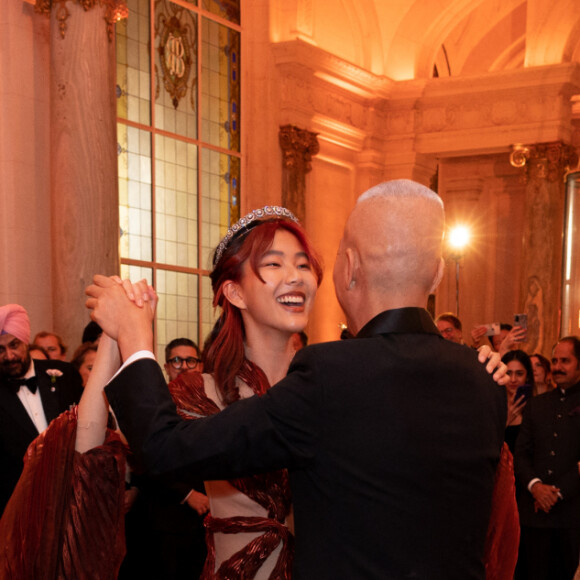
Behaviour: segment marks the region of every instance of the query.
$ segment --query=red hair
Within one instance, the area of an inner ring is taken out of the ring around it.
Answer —
[[[207,349],[204,353],[204,371],[213,374],[217,389],[224,404],[228,405],[239,399],[239,392],[235,382],[245,360],[244,343],[245,335],[241,311],[226,299],[223,292],[223,284],[228,281],[239,282],[242,276],[243,264],[248,260],[253,272],[262,281],[259,271],[259,260],[271,246],[277,230],[284,230],[294,235],[304,249],[319,285],[322,280],[322,266],[301,226],[292,221],[281,219],[272,219],[259,222],[248,231],[243,231],[233,238],[210,275],[214,295],[213,306],[222,308],[222,312],[209,338]]]

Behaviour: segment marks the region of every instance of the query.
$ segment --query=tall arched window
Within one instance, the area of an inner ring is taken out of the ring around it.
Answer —
[[[241,153],[240,146],[240,0],[128,0],[129,19],[117,25],[117,99],[121,275],[135,279],[145,278],[155,286],[160,297],[155,327],[158,354],[172,338],[185,336],[201,344],[213,326],[212,294],[208,276],[211,260],[210,254],[230,224],[239,218]]]

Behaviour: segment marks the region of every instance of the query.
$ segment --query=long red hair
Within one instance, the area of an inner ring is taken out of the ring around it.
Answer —
[[[224,405],[228,405],[240,398],[236,382],[236,378],[245,362],[244,345],[245,335],[241,312],[226,299],[223,292],[223,286],[226,281],[240,282],[243,265],[248,259],[253,272],[260,280],[259,265],[260,259],[273,243],[274,236],[279,229],[287,231],[294,235],[304,249],[320,286],[323,273],[321,264],[301,226],[292,221],[284,219],[272,219],[260,222],[247,232],[242,232],[233,238],[210,275],[214,295],[213,307],[221,307],[222,311],[206,344],[204,355],[204,371],[212,374]]]

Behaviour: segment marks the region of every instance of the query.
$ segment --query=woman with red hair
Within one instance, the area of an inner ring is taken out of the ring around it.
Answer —
[[[214,306],[222,310],[204,351],[204,374],[188,371],[168,385],[180,413],[188,419],[215,414],[238,399],[263,395],[271,385],[284,377],[295,351],[292,335],[304,329],[322,273],[322,269],[302,229],[288,209],[267,207],[247,215],[230,229],[216,250],[211,278],[214,295]],[[202,579],[225,578],[290,578],[293,547],[293,537],[289,519],[291,515],[291,501],[287,471],[281,471],[228,481],[205,482],[211,511],[206,519],[208,555]]]

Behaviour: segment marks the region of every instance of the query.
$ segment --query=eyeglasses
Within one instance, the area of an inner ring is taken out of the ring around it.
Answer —
[[[453,327],[449,327],[441,330],[440,331],[441,334],[445,335],[449,334],[453,334],[457,329]]]
[[[178,369],[182,368],[183,363],[185,363],[188,369],[194,369],[200,362],[201,364],[201,359],[194,357],[190,357],[184,358],[176,356],[167,361],[173,368]]]

